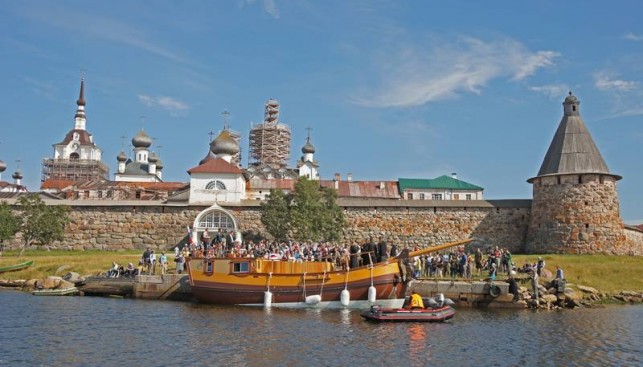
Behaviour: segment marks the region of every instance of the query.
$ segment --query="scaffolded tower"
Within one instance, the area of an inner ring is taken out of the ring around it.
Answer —
[[[250,165],[255,166],[268,166],[274,169],[278,169],[286,167],[289,159],[291,139],[291,133],[290,129],[287,125],[279,123],[279,104],[277,100],[269,99],[265,105],[265,114],[263,123],[252,126],[249,135],[250,152],[249,153]]]

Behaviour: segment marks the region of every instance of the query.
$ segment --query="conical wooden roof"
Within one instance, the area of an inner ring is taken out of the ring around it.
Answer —
[[[580,101],[570,93],[563,103],[564,109],[564,115],[550,145],[537,176],[528,180],[531,184],[536,177],[565,174],[584,174],[591,173],[612,175],[618,179],[622,177],[611,174],[604,160],[594,142],[579,113],[579,107]]]

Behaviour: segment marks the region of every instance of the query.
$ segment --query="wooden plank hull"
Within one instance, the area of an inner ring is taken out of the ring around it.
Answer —
[[[225,259],[213,260],[219,264],[213,264],[211,268],[223,270],[209,273],[205,271],[208,265],[204,260],[194,259],[187,264],[191,288],[196,299],[204,303],[228,305],[246,305],[261,306],[265,304],[266,290],[272,293],[271,302],[272,306],[281,307],[364,308],[374,304],[368,301],[369,287],[375,287],[376,304],[391,307],[399,307],[403,304],[407,286],[400,278],[398,262],[380,263],[371,268],[363,267],[348,271],[319,270],[314,268],[320,266],[319,262],[300,265],[304,268],[308,268],[311,272],[299,272],[290,265],[287,271],[274,273],[269,271],[272,264],[259,260],[251,268],[265,270],[237,274],[225,271],[226,267],[220,263],[236,261]],[[341,301],[344,288],[349,292],[349,301],[346,307]],[[278,266],[285,266],[280,262],[274,262]]]

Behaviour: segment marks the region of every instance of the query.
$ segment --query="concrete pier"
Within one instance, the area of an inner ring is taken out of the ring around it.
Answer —
[[[525,308],[524,303],[517,304],[512,302],[514,296],[508,293],[509,284],[501,281],[493,282],[497,289],[492,292],[489,282],[481,281],[470,281],[472,282],[460,281],[428,280],[413,280],[408,287],[409,291],[415,290],[420,296],[433,297],[440,293],[444,294],[444,296],[451,299],[456,303],[456,307],[483,307],[506,308]]]

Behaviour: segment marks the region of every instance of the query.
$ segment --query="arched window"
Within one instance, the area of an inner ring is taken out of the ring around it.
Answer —
[[[218,180],[212,180],[214,181],[210,181],[206,186],[206,190],[226,190],[226,186],[225,185],[222,181]]]
[[[74,159],[79,159],[79,154],[76,152],[72,153],[71,153],[69,157],[71,159],[76,160]]]
[[[229,215],[221,211],[215,210],[206,214],[200,218],[198,225],[199,228],[216,228],[214,229],[223,228],[229,230],[231,230],[235,228],[233,219]]]

